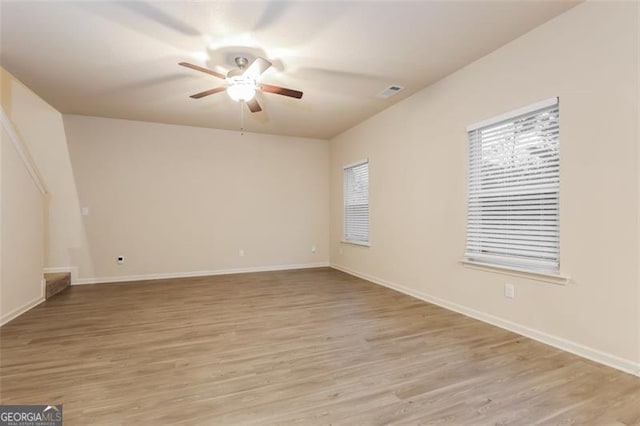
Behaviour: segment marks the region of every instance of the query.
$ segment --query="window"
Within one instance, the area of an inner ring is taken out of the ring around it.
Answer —
[[[368,244],[369,240],[368,230],[369,232],[369,176],[368,161],[366,160],[349,166],[344,167],[343,183],[344,187],[344,241],[361,244]]]
[[[467,238],[466,256],[468,260],[541,272],[558,272],[559,265],[559,106],[557,97],[468,128],[469,156]]]

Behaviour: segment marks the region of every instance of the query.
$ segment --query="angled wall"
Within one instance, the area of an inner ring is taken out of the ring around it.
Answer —
[[[0,135],[0,326],[43,301],[43,268],[45,264],[46,240],[46,213],[47,201],[46,192],[29,151],[11,119],[16,115],[16,108],[27,115],[29,110],[20,110],[13,101],[17,82],[0,68],[1,96],[2,101]]]
[[[48,235],[45,246],[45,267],[68,269],[73,265],[85,246],[84,236],[76,190],[62,117],[60,113],[5,70],[0,68],[3,84],[2,104],[20,137],[23,141],[50,194],[47,210],[46,227]]]
[[[44,221],[44,198],[33,181],[5,131],[1,128],[0,169],[0,233],[1,237],[0,260],[0,326],[43,300],[42,286],[45,244]]]

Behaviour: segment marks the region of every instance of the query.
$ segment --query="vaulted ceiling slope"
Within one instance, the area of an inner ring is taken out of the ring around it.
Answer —
[[[263,74],[263,82],[304,91],[304,97],[300,100],[264,93],[258,94],[263,111],[254,114],[244,111],[244,128],[254,132],[322,138],[330,138],[514,39],[575,5],[574,1],[323,1],[132,2],[106,1],[72,2],[2,1],[0,8],[1,28],[0,61],[3,66],[62,113],[98,116],[235,130],[240,126],[241,106],[222,92],[199,100],[190,99],[189,95],[218,86],[223,80],[179,66],[177,62],[186,61],[225,73],[233,67],[235,56],[268,58],[274,65]],[[385,101],[374,96],[391,84],[405,86],[404,91]]]

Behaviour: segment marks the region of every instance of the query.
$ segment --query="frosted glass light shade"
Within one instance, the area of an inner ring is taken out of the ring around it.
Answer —
[[[232,80],[227,90],[229,97],[235,101],[248,101],[252,99],[255,95],[256,90],[255,85],[252,81],[244,80]]]

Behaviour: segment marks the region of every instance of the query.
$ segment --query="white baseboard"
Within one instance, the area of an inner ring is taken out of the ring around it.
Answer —
[[[28,302],[21,306],[7,313],[0,316],[0,327],[12,320],[45,301],[44,297],[40,297]]]
[[[152,274],[147,274],[123,276],[103,277],[81,278],[72,279],[72,285],[100,284],[105,283],[113,283],[162,279],[184,278],[233,274],[259,272],[261,272],[315,268],[322,267],[330,267],[329,262],[317,262],[313,263],[286,265],[278,265],[255,267],[240,268],[216,270]]]
[[[640,377],[640,362],[636,362],[626,359],[559,337],[486,313],[436,297],[423,293],[377,277],[355,271],[343,266],[331,263],[331,267],[346,273],[389,288],[416,298],[464,315],[499,327],[576,355]]]

